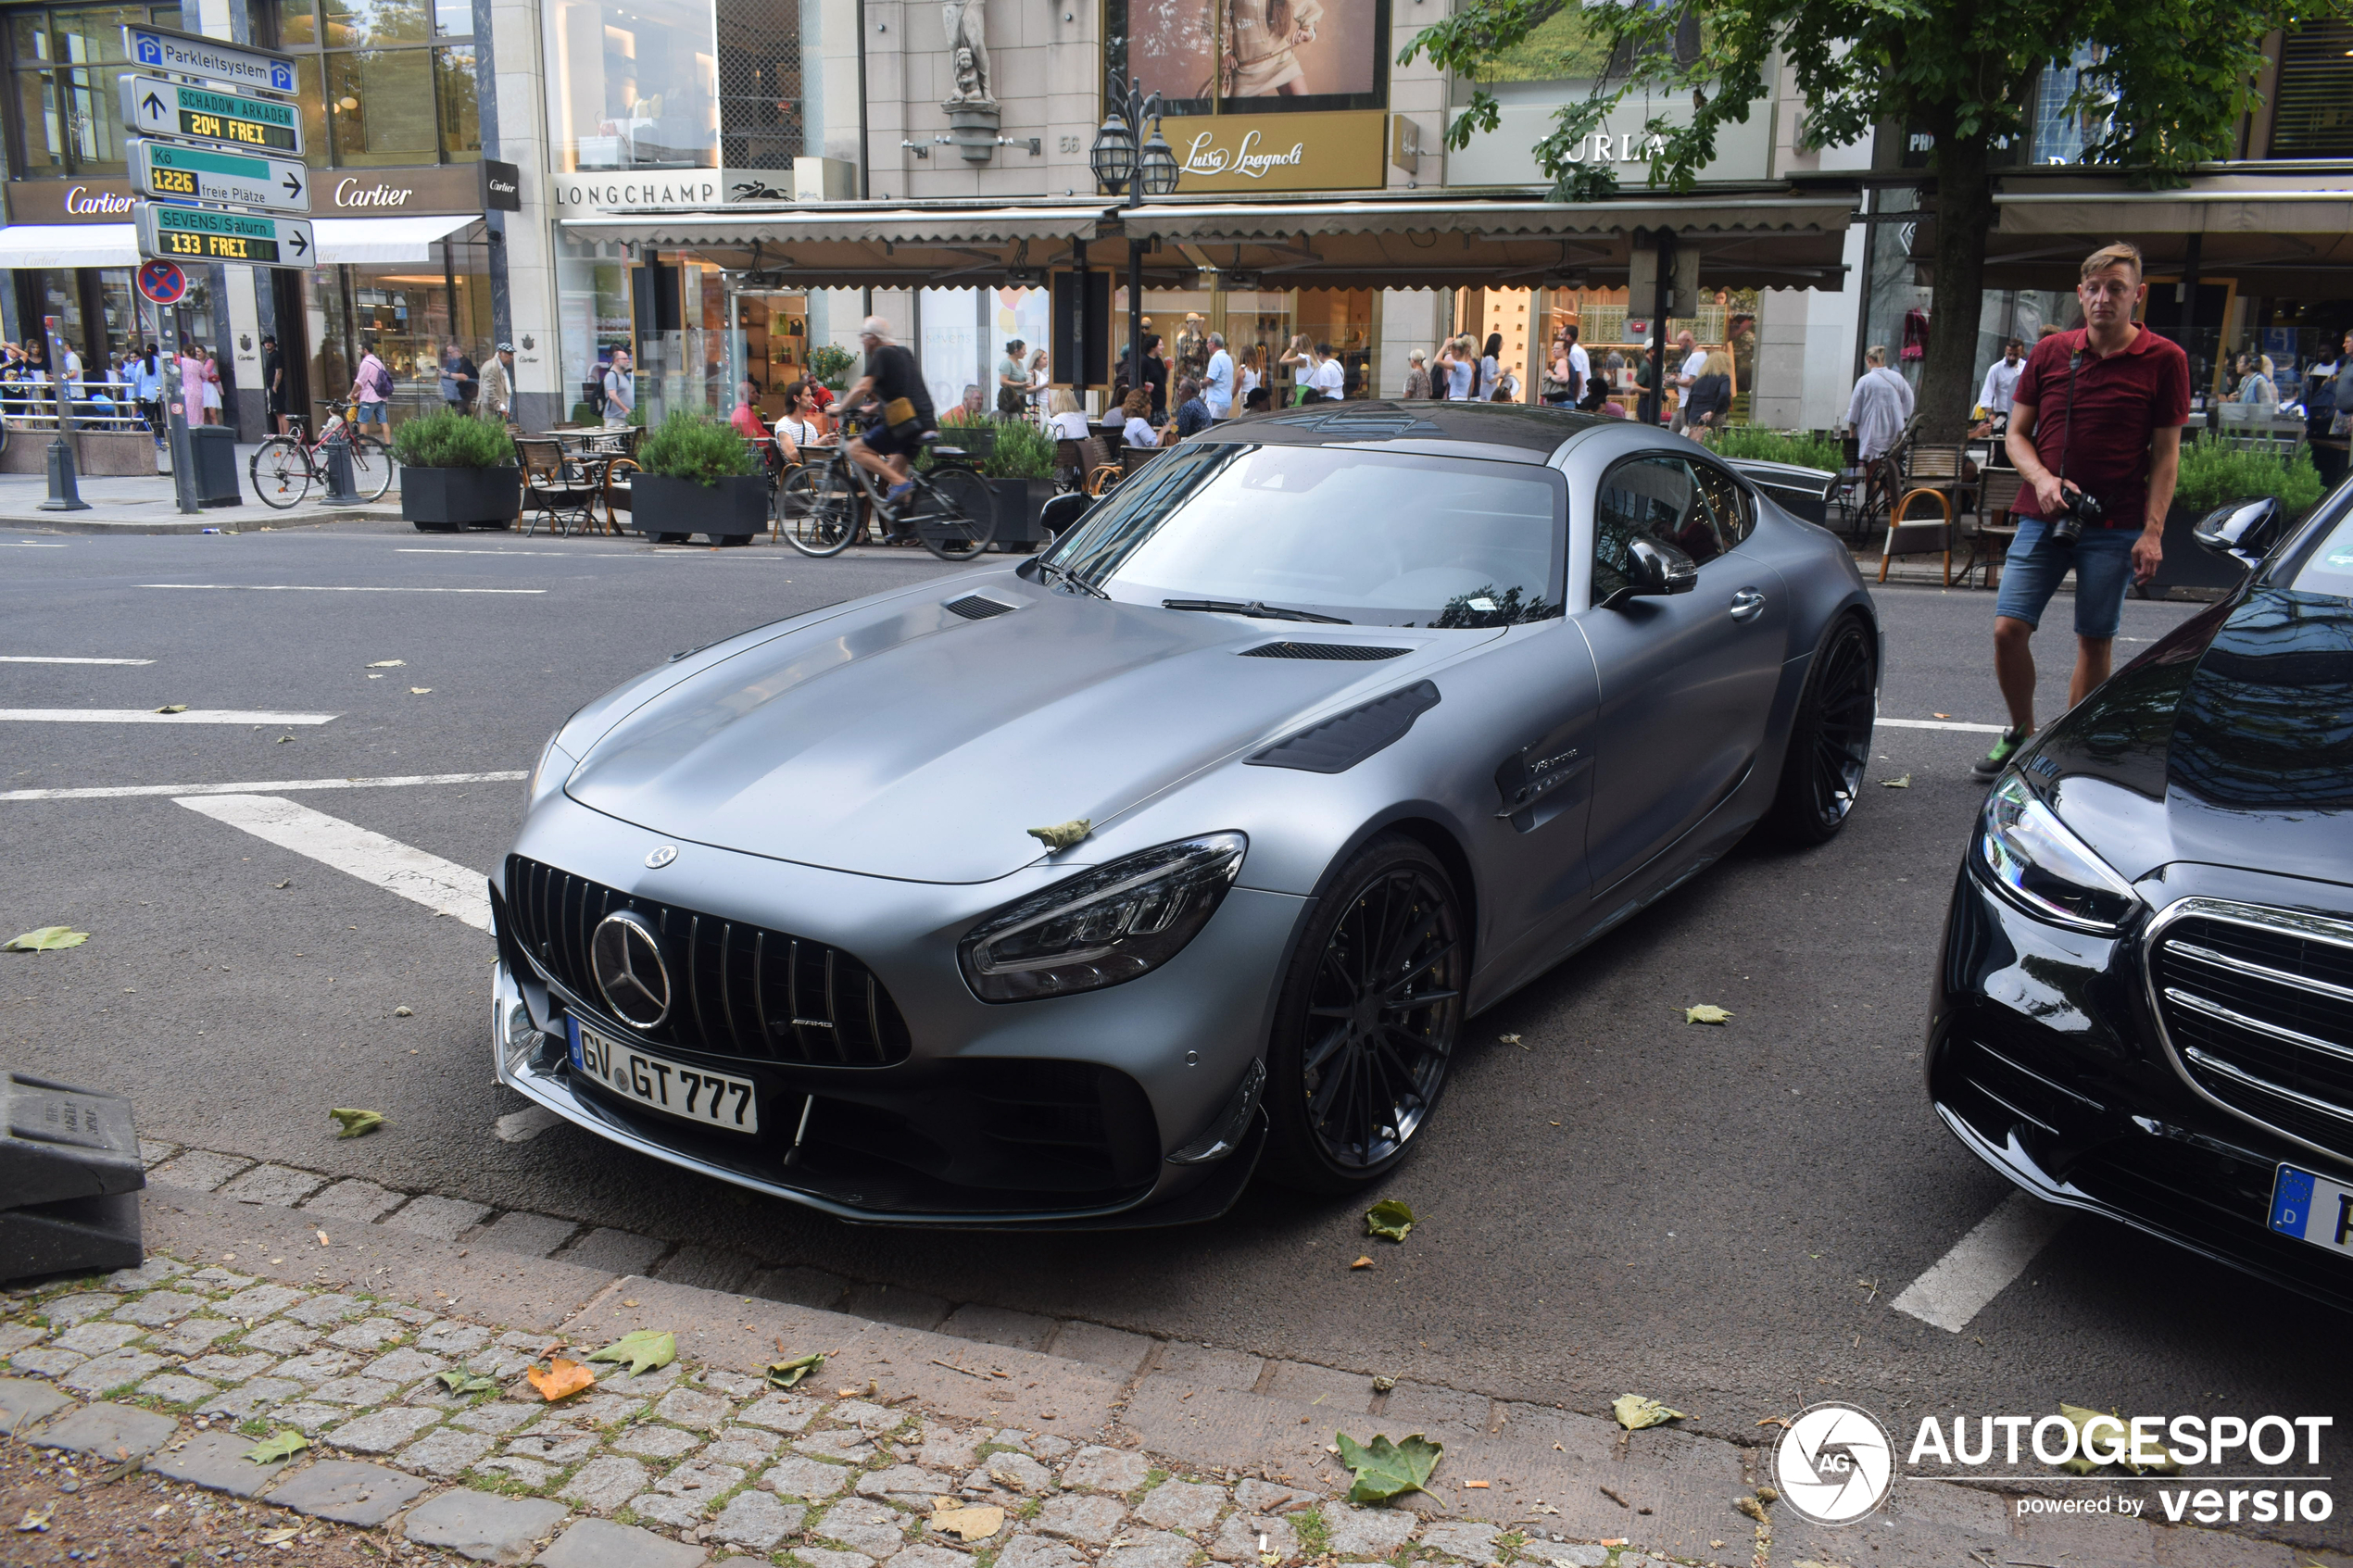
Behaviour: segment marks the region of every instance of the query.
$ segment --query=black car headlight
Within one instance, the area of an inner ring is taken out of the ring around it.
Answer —
[[[1237,876],[1248,845],[1245,834],[1230,832],[1202,835],[1148,849],[1085,872],[990,915],[964,936],[958,948],[961,967],[975,995],[987,1001],[1012,1001],[1071,994],[1116,985],[1149,972],[1177,954],[1205,926]]]
[[[2133,887],[2062,822],[2014,771],[2002,780],[1990,795],[1982,814],[1979,852],[1982,867],[1996,887],[2032,915],[2070,928],[2113,935],[2142,903]]]

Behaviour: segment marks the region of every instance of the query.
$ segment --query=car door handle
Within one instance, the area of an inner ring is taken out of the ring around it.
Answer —
[[[1750,621],[1761,614],[1766,605],[1766,595],[1753,587],[1745,587],[1735,592],[1731,597],[1730,614],[1733,620],[1741,621]]]

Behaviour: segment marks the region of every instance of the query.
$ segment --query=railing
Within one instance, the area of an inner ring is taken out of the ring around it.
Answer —
[[[58,409],[55,388],[45,385],[0,385],[0,418],[10,431],[54,432],[58,426]],[[86,387],[83,395],[68,400],[75,428],[94,432],[136,432],[149,429],[143,411],[132,402],[92,395]]]

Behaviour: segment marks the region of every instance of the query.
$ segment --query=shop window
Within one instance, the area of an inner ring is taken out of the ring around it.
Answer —
[[[365,167],[434,162],[437,152],[430,51],[406,50],[332,54],[326,56],[328,106],[337,167]]]
[[[794,158],[805,150],[804,128],[808,121],[803,86],[805,49],[814,39],[803,39],[801,0],[717,0],[716,25],[724,168],[790,169]]]
[[[546,31],[552,68],[547,80],[553,157],[561,170],[711,168],[718,164],[720,124],[714,8],[705,0],[546,0]]]
[[[2276,107],[2268,157],[2274,158],[2334,158],[2353,157],[2353,24],[2312,22],[2285,36],[2274,97]]]
[[[438,0],[431,6],[406,0],[285,0],[277,18],[275,44],[297,56],[297,94],[305,117],[306,159],[315,168],[362,168],[474,161],[480,157],[479,110],[470,5]]]
[[[476,161],[481,154],[475,51],[470,47],[438,49],[434,52],[439,111],[440,151],[444,162]]]
[[[10,172],[19,177],[120,173],[125,169],[117,82],[125,69],[121,29],[127,24],[179,25],[179,6],[117,6],[26,9],[9,15],[6,38],[17,109],[10,146]]]
[[[1149,0],[1106,0],[1106,71],[1122,88],[1132,72],[1147,93],[1160,93],[1170,115],[1384,108],[1387,101],[1390,0],[1222,0],[1196,6],[1154,5]]]

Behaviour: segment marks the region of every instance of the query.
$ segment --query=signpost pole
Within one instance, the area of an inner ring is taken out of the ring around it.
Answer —
[[[49,494],[37,508],[48,511],[90,510],[89,504],[80,499],[72,439],[74,429],[71,407],[73,389],[65,380],[63,345],[49,320],[44,322],[57,416],[53,439],[46,452]]]
[[[155,307],[159,370],[168,365],[160,407],[166,419],[168,448],[173,480],[176,510],[183,514],[195,514],[200,511],[184,409],[183,384],[180,370],[178,347],[165,331],[165,309],[159,303]]]

